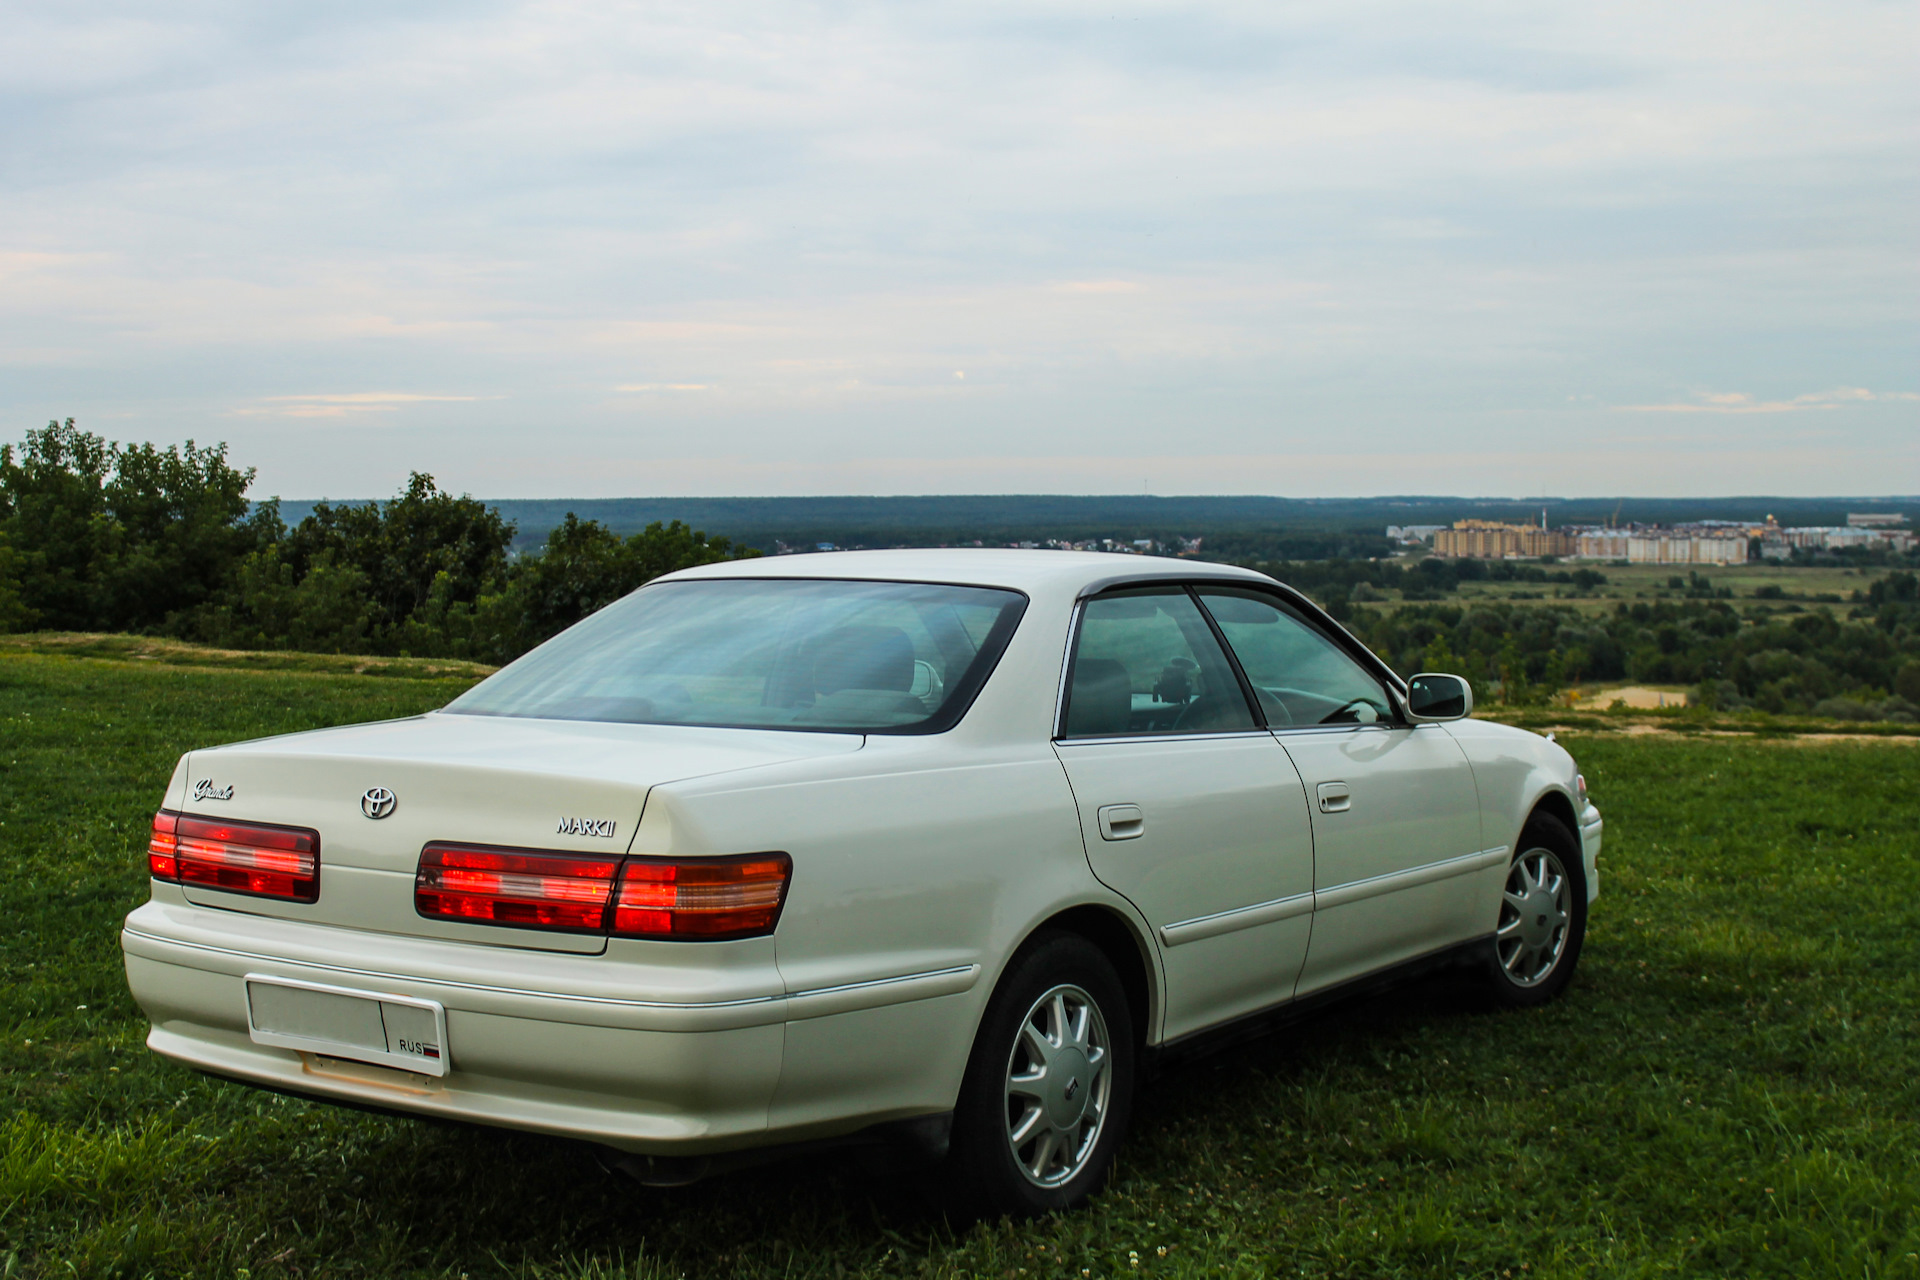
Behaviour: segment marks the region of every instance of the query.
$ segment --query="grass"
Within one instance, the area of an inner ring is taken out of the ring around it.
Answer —
[[[1442,600],[1448,604],[1505,603],[1560,606],[1584,613],[1609,613],[1621,603],[1686,600],[1685,590],[1672,587],[1672,578],[1688,579],[1696,571],[1716,587],[1732,590],[1731,605],[1742,614],[1850,604],[1856,591],[1864,594],[1875,580],[1894,570],[1874,565],[1857,569],[1830,565],[1789,565],[1769,560],[1735,565],[1615,565],[1610,563],[1569,560],[1541,567],[1550,573],[1595,568],[1607,577],[1605,584],[1586,592],[1566,584],[1482,581],[1466,583]],[[1375,609],[1397,609],[1401,603],[1398,592],[1384,593],[1393,598],[1357,606]],[[1779,588],[1779,597],[1761,597],[1755,593],[1764,588]]]
[[[495,668],[466,660],[324,654],[278,651],[217,649],[162,637],[80,632],[39,632],[0,635],[0,653],[112,659],[157,665],[288,673],[373,675],[432,680],[454,679],[472,682],[492,672]]]
[[[647,1190],[607,1176],[567,1144],[312,1106],[205,1079],[151,1057],[118,964],[117,923],[146,894],[140,854],[146,823],[177,752],[195,744],[426,709],[463,687],[461,680],[233,669],[0,650],[0,1022],[0,1277],[503,1277],[1172,1276],[1920,1276],[1920,753],[1905,745],[1790,746],[1750,739],[1567,735],[1610,822],[1603,886],[1579,979],[1559,1003],[1531,1013],[1489,1013],[1460,979],[1431,979],[1170,1074],[1145,1088],[1113,1188],[1082,1213],[1030,1223],[951,1228],[903,1182],[843,1160],[778,1165],[677,1190]]]

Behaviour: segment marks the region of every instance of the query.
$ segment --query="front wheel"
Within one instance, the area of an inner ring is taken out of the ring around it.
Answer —
[[[987,1215],[1028,1216],[1076,1207],[1103,1185],[1129,1114],[1136,1059],[1130,1012],[1117,974],[1101,950],[1075,934],[1052,934],[1034,940],[1017,956],[991,1001],[980,1028],[956,1110],[949,1173],[957,1199],[970,1210]]]
[[[1496,1001],[1513,1007],[1543,1004],[1558,994],[1570,981],[1583,944],[1587,912],[1587,895],[1580,846],[1566,826],[1550,814],[1537,814],[1525,827],[1505,883],[1486,967]]]

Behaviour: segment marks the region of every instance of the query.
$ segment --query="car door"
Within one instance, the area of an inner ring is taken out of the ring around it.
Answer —
[[[1092,869],[1103,882],[1129,899],[1149,921],[1162,952],[1165,983],[1163,1034],[1169,1039],[1289,999],[1306,953],[1312,902],[1312,849],[1305,791],[1287,755],[1260,725],[1214,633],[1191,595],[1181,587],[1118,591],[1086,601],[1078,620],[1056,750],[1070,780]]]
[[[1487,874],[1505,852],[1482,853],[1478,799],[1470,762],[1441,725],[1407,725],[1381,681],[1308,616],[1274,595],[1249,589],[1204,587],[1197,592],[1218,624],[1252,686],[1269,727],[1294,764],[1309,796],[1314,843],[1315,910],[1311,942],[1297,991],[1303,995],[1471,937],[1489,927]]]

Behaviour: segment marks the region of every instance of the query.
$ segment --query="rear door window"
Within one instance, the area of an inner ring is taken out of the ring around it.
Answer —
[[[1229,663],[1193,598],[1182,588],[1154,588],[1113,593],[1090,600],[1083,606],[1071,667],[1064,732],[1069,737],[1228,732],[1253,729],[1258,725]]]

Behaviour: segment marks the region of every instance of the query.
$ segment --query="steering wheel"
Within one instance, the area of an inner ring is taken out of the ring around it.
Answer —
[[[1263,687],[1255,686],[1256,697],[1270,727],[1293,726],[1296,722],[1294,716],[1283,700],[1271,691]]]
[[[1344,723],[1358,723],[1365,724],[1378,723],[1383,717],[1366,697],[1357,697],[1343,704],[1319,722],[1323,724]],[[1363,705],[1373,714],[1368,718],[1362,718],[1356,715],[1351,721],[1343,721],[1339,718],[1351,709]]]

